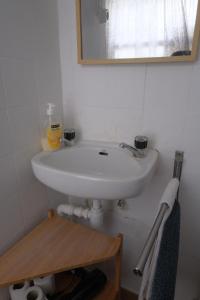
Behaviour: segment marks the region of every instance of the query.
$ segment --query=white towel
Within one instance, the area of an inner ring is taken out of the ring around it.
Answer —
[[[176,178],[172,178],[168,184],[163,194],[160,203],[160,207],[163,203],[167,204],[171,211],[173,208],[176,197],[179,186],[179,180]]]
[[[159,209],[159,211],[163,203],[167,204],[168,208],[165,214],[160,227],[156,241],[147,261],[143,274],[143,276],[138,300],[149,300],[151,296],[151,293],[154,276],[156,267],[156,263],[160,247],[164,226],[173,208],[179,186],[179,180],[176,178],[172,178],[174,179],[171,179],[166,188],[163,194],[160,202]]]

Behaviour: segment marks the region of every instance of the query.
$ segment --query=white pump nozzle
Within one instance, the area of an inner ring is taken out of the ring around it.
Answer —
[[[48,106],[47,110],[47,114],[48,116],[52,116],[54,114],[55,104],[51,103],[48,103],[47,106]]]

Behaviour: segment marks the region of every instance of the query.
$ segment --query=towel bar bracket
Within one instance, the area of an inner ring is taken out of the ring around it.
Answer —
[[[178,178],[180,180],[182,172],[182,167],[184,156],[184,152],[180,151],[176,151],[175,155],[174,166],[173,176],[174,178]]]

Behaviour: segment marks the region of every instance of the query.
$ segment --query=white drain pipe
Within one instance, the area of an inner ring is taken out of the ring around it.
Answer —
[[[63,205],[59,205],[57,209],[57,213],[60,215],[66,215],[70,216],[83,217],[85,219],[89,219],[90,217],[90,209],[81,207],[82,206],[77,206],[69,204],[61,204]]]
[[[90,222],[93,227],[97,228],[101,226],[102,224],[103,226],[103,209],[101,203],[101,201],[99,200],[93,200],[92,209],[91,207],[90,214]]]
[[[57,207],[57,211],[58,215],[76,216],[77,217],[86,219],[90,220],[90,221],[93,226],[93,227],[97,227],[101,226],[102,223],[103,225],[103,211],[102,207],[101,202],[100,200],[93,200],[93,203],[91,208],[85,208],[80,206],[76,206],[71,204],[62,204]]]

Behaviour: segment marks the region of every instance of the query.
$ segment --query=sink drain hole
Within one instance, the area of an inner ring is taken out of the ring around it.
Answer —
[[[108,156],[108,152],[103,150],[99,152],[99,155],[104,156]]]

